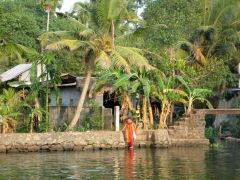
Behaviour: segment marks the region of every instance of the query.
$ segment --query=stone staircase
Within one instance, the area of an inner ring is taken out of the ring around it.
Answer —
[[[174,145],[187,144],[191,145],[195,143],[198,144],[208,144],[208,140],[206,139],[204,135],[205,131],[205,118],[204,120],[205,115],[203,112],[199,111],[193,111],[191,115],[189,116],[182,117],[175,122],[174,123],[172,126],[169,126],[168,131],[168,133],[171,139],[171,144]]]

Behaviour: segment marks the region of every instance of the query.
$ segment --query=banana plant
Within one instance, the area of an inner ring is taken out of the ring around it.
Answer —
[[[198,88],[192,89],[187,81],[186,81],[180,76],[177,77],[177,78],[185,88],[185,93],[183,95],[186,100],[184,104],[186,105],[186,109],[185,111],[186,115],[189,115],[191,112],[193,108],[193,105],[195,101],[199,101],[206,104],[208,108],[212,109],[213,107],[211,103],[211,102],[206,99],[206,96],[212,93],[212,91],[208,89],[204,89]]]
[[[162,75],[158,74],[154,74],[154,83],[155,81],[153,88],[153,96],[157,98],[161,104],[161,111],[159,117],[159,123],[158,128],[167,128],[167,121],[170,114],[173,108],[174,104],[175,103],[179,102],[180,103],[185,103],[185,102],[184,98],[186,94],[183,90],[176,88],[176,79],[173,77],[166,77],[163,73]]]
[[[43,109],[40,107],[36,106],[32,106],[28,104],[25,103],[23,106],[28,109],[30,110],[29,117],[30,121],[29,122],[29,126],[28,128],[30,133],[34,132],[33,131],[33,126],[34,122],[36,125],[38,122],[36,124],[35,120],[39,121],[38,120],[38,117],[40,117],[44,114],[42,113],[45,113]]]
[[[102,94],[105,92],[111,93],[115,93],[115,97],[121,102],[121,108],[126,110],[133,111],[133,105],[131,99],[131,91],[130,93],[131,85],[131,78],[136,74],[128,74],[121,72],[123,71],[115,70],[109,70],[111,71],[106,71],[105,74],[100,77],[96,82],[92,88],[90,92],[91,97],[94,91],[95,92],[98,94]]]
[[[18,117],[22,114],[21,112],[23,105],[23,100],[22,100],[26,95],[27,92],[24,90],[16,92],[15,90],[10,88],[11,89],[3,89],[3,93],[4,94],[0,95],[0,113],[2,121],[2,133],[4,133],[8,131],[13,132],[16,130],[16,123],[18,119]]]

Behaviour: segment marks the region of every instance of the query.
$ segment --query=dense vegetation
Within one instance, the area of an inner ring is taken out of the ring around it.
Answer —
[[[210,107],[217,104],[219,98],[223,98],[228,87],[237,87],[236,75],[237,71],[237,65],[240,61],[240,4],[238,0],[213,0],[209,1],[195,0],[181,0],[177,1],[161,0],[92,0],[85,3],[76,3],[72,11],[68,13],[55,12],[57,8],[61,7],[62,1],[54,0],[0,0],[0,71],[2,72],[20,62],[32,62],[36,65],[40,63],[46,64],[47,70],[46,77],[51,76],[51,82],[43,87],[32,73],[32,86],[19,101],[19,107],[15,106],[9,95],[16,96],[21,92],[16,92],[11,89],[3,91],[0,111],[2,116],[2,123],[7,122],[14,128],[16,119],[20,118],[21,112],[27,111],[29,115],[27,122],[27,131],[49,131],[48,106],[49,85],[54,87],[59,81],[59,74],[66,72],[75,75],[86,75],[86,80],[75,116],[69,125],[68,129],[74,128],[79,118],[89,87],[91,75],[98,75],[99,79],[91,89],[90,93],[114,93],[115,97],[120,103],[123,111],[130,112],[135,116],[139,112],[145,128],[166,128],[169,120],[172,121],[172,114],[189,114],[194,107]],[[131,97],[138,97],[137,107],[131,101]],[[39,102],[38,97],[45,96],[45,101]],[[7,112],[2,106],[10,106]],[[36,119],[39,126],[34,126]]]

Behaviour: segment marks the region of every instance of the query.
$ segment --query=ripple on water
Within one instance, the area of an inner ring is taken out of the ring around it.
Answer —
[[[220,148],[215,150],[206,148],[180,148],[158,149],[153,150],[149,149],[136,149],[132,151],[125,150],[111,151],[70,152],[39,153],[19,154],[0,154],[0,179],[20,179],[102,179],[172,179],[235,179],[240,176],[240,146],[237,144],[223,144]]]

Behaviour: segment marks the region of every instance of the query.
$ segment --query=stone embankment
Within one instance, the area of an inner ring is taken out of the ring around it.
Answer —
[[[16,134],[0,134],[0,152],[4,153],[15,152],[32,152],[53,151],[79,151],[93,149],[91,150],[98,149],[110,149],[125,148],[125,144],[123,136],[121,132],[116,132],[106,131],[102,132],[98,131],[96,132],[83,132],[85,133],[80,132],[46,133],[30,133],[26,134],[22,133]]]
[[[64,132],[42,133],[10,134],[0,134],[0,152],[4,153],[15,152],[30,152],[53,151],[76,151],[91,150],[112,149],[116,149],[123,148],[127,147],[124,138],[123,132],[105,131],[92,131],[90,132]],[[174,123],[174,125],[169,127],[169,129],[164,129],[145,131],[142,130],[137,132],[137,138],[134,146],[141,147],[159,147],[182,146],[204,146],[209,145],[209,141],[204,137],[205,125],[204,112],[200,111],[195,111],[189,116],[183,117]]]
[[[33,152],[56,151],[77,151],[92,150],[113,149],[117,149],[126,148],[127,144],[125,143],[124,136],[122,132],[107,131],[92,131],[88,132],[75,132],[37,133],[33,133],[5,134],[0,134],[0,153],[21,152]],[[179,146],[191,146],[204,145],[202,144],[208,145],[207,140],[200,141],[200,139],[171,139],[168,133],[168,129],[159,129],[161,130],[143,131],[138,131],[136,140],[135,145],[137,147],[165,147],[176,146],[176,144]]]

